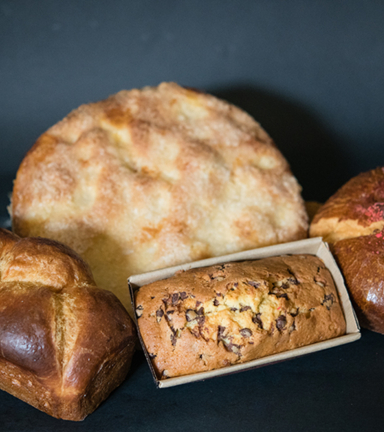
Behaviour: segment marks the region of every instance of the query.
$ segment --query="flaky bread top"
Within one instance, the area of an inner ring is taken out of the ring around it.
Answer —
[[[257,122],[239,108],[211,96],[170,83],[164,83],[156,87],[147,87],[141,90],[122,91],[101,102],[81,106],[42,135],[21,164],[15,183],[12,204],[13,230],[21,236],[44,236],[60,241],[70,246],[89,262],[97,283],[112,290],[128,308],[129,303],[126,280],[130,275],[213,256],[304,238],[307,230],[307,218],[298,183],[290,171],[287,163],[270,138]]]

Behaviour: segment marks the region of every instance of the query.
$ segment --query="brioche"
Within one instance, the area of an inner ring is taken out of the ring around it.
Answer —
[[[110,292],[96,287],[90,269],[78,255],[65,246],[54,241],[40,238],[30,238],[20,239],[4,229],[0,230],[0,388],[54,417],[69,420],[81,420],[94,410],[126,377],[134,350],[136,337],[134,326],[127,312],[115,296]]]
[[[327,201],[319,210],[316,214],[310,226],[310,237],[322,236],[324,241],[332,244],[343,239],[369,235],[384,228],[384,168],[377,168],[368,172],[362,173],[350,180],[343,186],[331,197]]]
[[[14,232],[21,236],[43,236],[65,243],[81,255],[90,265],[97,283],[113,291],[129,310],[130,306],[127,288],[127,276],[160,268],[243,250],[305,238],[307,234],[307,217],[300,193],[301,188],[290,171],[288,164],[265,131],[248,115],[238,108],[207,94],[184,88],[172,83],[164,83],[156,87],[147,87],[141,90],[122,91],[101,102],[81,106],[41,136],[22,162],[14,184],[11,213]]]

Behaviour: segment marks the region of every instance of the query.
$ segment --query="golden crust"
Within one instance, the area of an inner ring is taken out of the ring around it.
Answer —
[[[245,112],[212,96],[180,87],[173,83],[164,83],[155,88],[147,87],[141,90],[122,91],[104,101],[81,106],[41,136],[22,162],[15,182],[12,201],[13,230],[21,236],[43,236],[63,242],[78,252],[90,265],[98,284],[112,290],[129,309],[128,293],[126,279],[130,275],[213,256],[304,238],[307,232],[307,217],[300,193],[300,187],[290,171],[286,161],[263,129]]]
[[[136,294],[136,310],[140,332],[157,374],[160,379],[210,370],[259,358],[339,336],[345,333],[345,323],[337,292],[330,274],[319,258],[308,255],[269,258],[256,261],[218,265],[210,267],[190,270],[140,288]]]
[[[81,420],[94,410],[123,380],[128,372],[136,341],[134,326],[129,316],[117,298],[111,293],[96,287],[90,269],[78,255],[65,246],[51,240],[36,238],[20,239],[4,229],[0,230],[0,388],[55,417],[70,420]]]
[[[325,242],[335,243],[339,240],[361,236],[369,235],[384,228],[384,168],[377,168],[368,172],[360,174],[350,180],[343,186],[331,197],[327,201],[320,209],[315,216],[310,227],[310,237],[322,236]]]

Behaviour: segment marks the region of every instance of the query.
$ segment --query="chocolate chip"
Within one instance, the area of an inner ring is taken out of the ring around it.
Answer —
[[[188,296],[186,292],[180,292],[180,296],[181,300],[185,300]]]
[[[156,313],[156,317],[157,323],[159,323],[164,314],[164,312],[161,308],[157,310]]]
[[[295,312],[294,310],[293,313],[291,310],[290,314],[292,317],[296,317],[297,316],[299,312],[299,308],[297,308]]]
[[[197,338],[200,338],[200,333],[199,328],[195,327],[193,328],[191,328],[189,329],[192,334]]]
[[[162,300],[165,306],[166,309],[168,307],[170,302],[171,302],[171,297],[170,294],[167,298],[163,298]]]
[[[172,305],[176,305],[178,303],[180,295],[178,294],[180,293],[176,293],[172,294]]]
[[[190,322],[196,319],[197,315],[196,311],[192,310],[193,309],[188,309],[186,312],[186,318],[187,322]]]
[[[261,313],[256,314],[252,319],[252,322],[256,324],[261,328],[259,329],[263,329],[263,324],[261,318]]]
[[[171,334],[170,337],[172,345],[172,346],[176,346],[177,339],[175,335],[173,334]]]
[[[249,328],[245,328],[240,330],[240,333],[242,336],[247,338],[252,336],[253,333],[252,332]]]
[[[277,329],[281,331],[285,328],[287,321],[285,316],[284,315],[280,315],[277,319],[276,321],[276,325]]]
[[[233,286],[236,288],[238,287],[238,282],[235,282]]]
[[[153,296],[151,296],[152,301],[154,299],[156,298]]]
[[[165,313],[168,315],[170,315],[174,313],[176,311],[172,310],[170,310]]]
[[[260,287],[260,283],[259,282],[251,281],[247,281],[246,283],[251,286],[255,288],[259,288]]]
[[[239,345],[233,344],[231,341],[227,340],[223,340],[224,346],[227,350],[227,351],[235,353],[235,354],[240,356],[240,350],[241,346]]]
[[[224,332],[226,329],[226,327],[222,326],[218,326],[218,334],[217,338],[219,342],[222,339]]]
[[[333,294],[328,294],[330,295],[325,295],[324,298],[323,302],[321,304],[325,306],[329,311],[334,302],[334,298]]]
[[[234,307],[230,308],[231,311],[236,312],[238,309]]]
[[[148,353],[148,354],[150,358],[151,359],[155,359],[153,358],[157,357],[157,355],[152,353]]]
[[[284,292],[283,291],[282,287],[276,286],[274,286],[270,292],[267,294],[271,295],[275,295],[278,298],[285,298],[287,301],[288,299],[288,295]]]
[[[199,301],[198,301],[196,301],[196,309],[203,303]]]
[[[199,357],[201,360],[203,358],[203,354],[200,354]]]
[[[197,310],[197,314],[200,315],[204,315],[204,309],[202,306],[201,308]]]
[[[199,326],[202,326],[205,322],[205,316],[201,316],[201,315],[197,317],[196,320]]]
[[[214,306],[219,306],[220,304],[218,300],[216,299],[214,299],[213,302]]]
[[[251,310],[251,307],[249,306],[243,306],[240,308],[240,312],[245,312],[243,311]]]
[[[296,285],[298,285],[300,282],[295,278],[288,278],[287,281],[288,282],[291,284]]]

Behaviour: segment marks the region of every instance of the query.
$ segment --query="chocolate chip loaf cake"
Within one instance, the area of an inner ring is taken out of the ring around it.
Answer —
[[[173,277],[143,286],[137,291],[135,301],[139,330],[158,377],[162,379],[211,370],[256,359],[339,336],[345,334],[345,322],[338,296],[331,274],[319,258],[309,255],[297,255],[268,258],[254,261],[224,264],[177,273]]]

